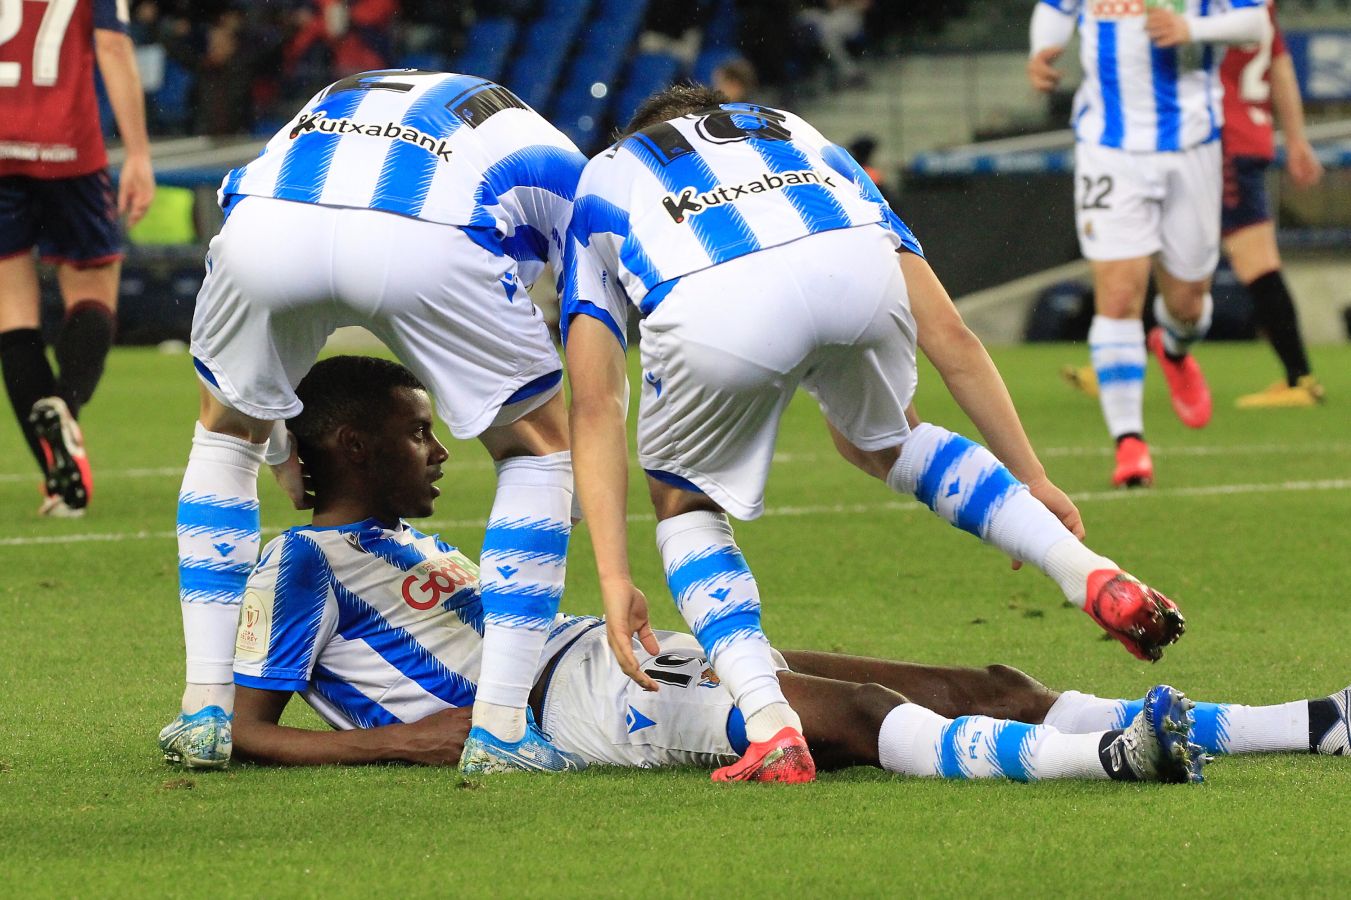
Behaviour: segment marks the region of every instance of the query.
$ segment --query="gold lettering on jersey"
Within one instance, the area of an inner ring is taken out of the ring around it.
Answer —
[[[237,659],[260,662],[265,659],[269,650],[273,595],[269,591],[266,596],[257,590],[249,589],[245,594],[239,616],[235,649]]]

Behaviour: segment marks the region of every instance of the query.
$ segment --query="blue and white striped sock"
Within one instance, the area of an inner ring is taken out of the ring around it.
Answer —
[[[474,724],[509,742],[524,735],[527,700],[541,662],[540,658],[563,595],[572,510],[573,481],[570,451],[539,457],[515,457],[497,464],[498,486],[483,543],[480,561],[480,591],[483,611],[484,637],[481,668],[474,711]]]
[[[902,446],[900,456],[886,480],[895,492],[913,495],[946,521],[976,536],[1013,557],[1035,565],[1053,578],[1070,601],[1083,607],[1088,574],[1099,568],[1115,568],[1115,564],[1084,546],[1045,505],[1035,498],[990,451],[966,438],[926,422],[915,428]]]
[[[1198,702],[1192,712],[1194,720],[1192,740],[1213,754],[1272,752],[1307,752],[1309,748],[1309,703],[1305,699],[1271,706],[1255,706]],[[1081,733],[1125,727],[1143,707],[1143,700],[1109,699],[1068,690],[1058,698],[1046,715],[1044,724],[1068,733]]]
[[[247,579],[257,559],[260,541],[260,520],[257,481],[265,450],[264,445],[209,431],[198,422],[180,492],[177,513],[180,598],[185,638],[187,691],[184,696],[183,711],[189,713],[211,703],[232,710],[231,690],[204,690],[193,685],[232,685],[237,618]]]
[[[1140,319],[1113,319],[1100,315],[1094,315],[1088,336],[1092,364],[1097,376],[1101,409],[1110,434],[1114,439],[1129,434],[1143,434],[1143,397],[1147,355],[1143,325]]]
[[[1165,350],[1172,356],[1179,357],[1187,354],[1193,344],[1203,339],[1210,329],[1213,319],[1214,304],[1212,295],[1208,293],[1204,296],[1201,316],[1195,323],[1186,323],[1174,317],[1168,309],[1161,294],[1155,295],[1153,307],[1155,318],[1163,330],[1163,342]]]
[[[767,740],[785,724],[801,730],[801,722],[788,705],[780,687],[771,647],[761,628],[760,603],[757,584],[736,543],[726,515],[699,510],[659,522],[656,535],[670,590],[682,615],[708,656],[710,662],[747,721],[747,737],[753,742]]]
[[[900,774],[957,779],[1002,778],[1023,782],[1059,778],[1106,779],[1110,776],[1101,756],[1104,734],[1065,734],[1053,728],[979,716],[965,716],[951,721],[919,705],[907,703],[894,708],[884,720],[878,737],[879,760],[883,769]]]

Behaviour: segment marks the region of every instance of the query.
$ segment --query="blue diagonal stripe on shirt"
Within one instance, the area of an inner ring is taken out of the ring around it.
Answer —
[[[1182,119],[1178,96],[1178,55],[1175,47],[1160,48],[1151,44],[1150,49],[1153,90],[1157,123],[1157,135],[1156,150],[1163,152],[1180,150]]]
[[[688,555],[676,563],[667,574],[668,586],[678,605],[688,593],[700,587],[722,579],[734,579],[749,578],[751,573],[740,551],[735,546],[718,546]]]
[[[692,231],[713,264],[718,264],[761,249],[758,239],[741,213],[728,205],[720,204],[715,206],[706,205],[700,213],[686,218]],[[697,151],[684,154],[671,161],[663,160],[646,135],[639,133],[623,143],[658,179],[668,192],[677,195],[690,187],[698,194],[713,191],[720,186],[718,179]]]
[[[318,694],[328,701],[361,729],[402,723],[400,719],[383,706],[367,697],[356,688],[331,671],[321,666],[317,666],[309,686]]]
[[[329,168],[341,137],[337,134],[325,133],[317,129],[299,134],[288,149],[279,169],[273,195],[281,199],[313,203],[318,201],[326,182]],[[312,112],[323,112],[328,119],[348,118],[356,109],[367,93],[353,90],[340,92],[325,98],[314,106]]]
[[[548,145],[535,145],[520,149],[502,158],[487,169],[477,189],[478,199],[482,205],[497,205],[500,197],[517,188],[526,187],[542,189],[567,200],[573,200],[581,172],[586,163],[586,157],[576,151]]]
[[[371,207],[413,216],[420,214],[436,172],[438,156],[416,144],[396,139],[390,144],[370,203]],[[451,115],[433,116],[432,112],[442,109],[478,79],[465,76],[449,77],[428,90],[408,107],[402,120],[403,125],[419,128],[437,140],[449,138],[462,125],[459,119]],[[436,132],[429,131],[435,122],[444,123]]]
[[[781,191],[797,212],[807,230],[811,233],[849,227],[853,224],[848,214],[835,196],[825,186],[817,184],[787,186]],[[799,148],[788,142],[756,139],[752,137],[748,143],[762,158],[773,173],[793,171],[815,170],[806,156]],[[734,116],[732,121],[736,122],[738,117]]]
[[[358,544],[362,550],[378,557],[393,566],[405,572],[426,561],[426,555],[413,544],[406,544],[393,540],[379,530],[372,532],[358,532]]]
[[[317,544],[305,535],[293,531],[285,534],[278,562],[267,657],[261,673],[265,677],[303,677],[312,658],[332,578],[331,566]]]
[[[429,693],[455,706],[472,705],[475,685],[462,675],[449,669],[404,629],[393,626],[374,609],[339,581],[335,580],[333,586],[339,610],[338,633],[350,641],[360,640],[387,662]]]

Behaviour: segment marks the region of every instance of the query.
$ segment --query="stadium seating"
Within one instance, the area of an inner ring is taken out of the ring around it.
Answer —
[[[586,16],[592,0],[546,0],[542,14],[527,30],[510,69],[505,83],[529,105],[542,113],[547,114],[555,87],[567,60],[568,52]]]
[[[480,76],[493,81],[501,81],[508,57],[516,41],[518,28],[516,21],[506,18],[485,18],[477,21],[468,32],[464,49],[454,64],[455,70],[461,73]]]
[[[614,89],[629,50],[636,38],[647,8],[647,0],[601,0],[599,14],[592,21],[570,69],[559,97],[553,108],[555,123],[583,148],[595,146],[613,100]]]
[[[640,53],[633,58],[626,73],[622,90],[618,93],[612,106],[613,121],[619,126],[630,120],[638,107],[645,98],[673,83],[679,75],[681,64],[677,58],[667,53]]]

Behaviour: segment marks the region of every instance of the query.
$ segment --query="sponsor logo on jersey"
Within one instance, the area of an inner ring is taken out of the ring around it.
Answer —
[[[17,160],[56,163],[71,162],[77,159],[78,154],[76,149],[67,145],[45,145],[35,143],[0,141],[0,159],[13,159]]]
[[[266,658],[269,649],[272,599],[255,590],[246,591],[240,611],[235,648],[236,656],[243,660],[260,661]]]
[[[349,118],[328,118],[323,109],[312,113],[303,113],[289,133],[289,139],[294,140],[313,131],[327,134],[350,135],[355,134],[399,140],[415,145],[445,162],[449,162],[452,155],[448,139],[434,136],[411,126],[392,121],[381,124],[358,122]]]
[[[477,580],[477,574],[466,568],[453,556],[447,556],[417,564],[403,581],[401,591],[405,603],[415,610],[426,611],[438,606],[444,606],[448,611],[455,608],[454,598],[464,589],[473,585]]]
[[[662,199],[663,206],[675,223],[682,224],[690,217],[698,215],[708,209],[735,202],[747,194],[754,195],[798,185],[824,185],[831,188],[837,187],[832,177],[810,169],[775,173],[767,172],[752,181],[736,185],[724,185],[710,191],[700,192],[692,187],[686,187],[678,194],[669,194]]]
[[[1119,19],[1144,16],[1147,5],[1160,5],[1153,3],[1147,4],[1146,0],[1095,0],[1091,5],[1092,16],[1097,19]]]

